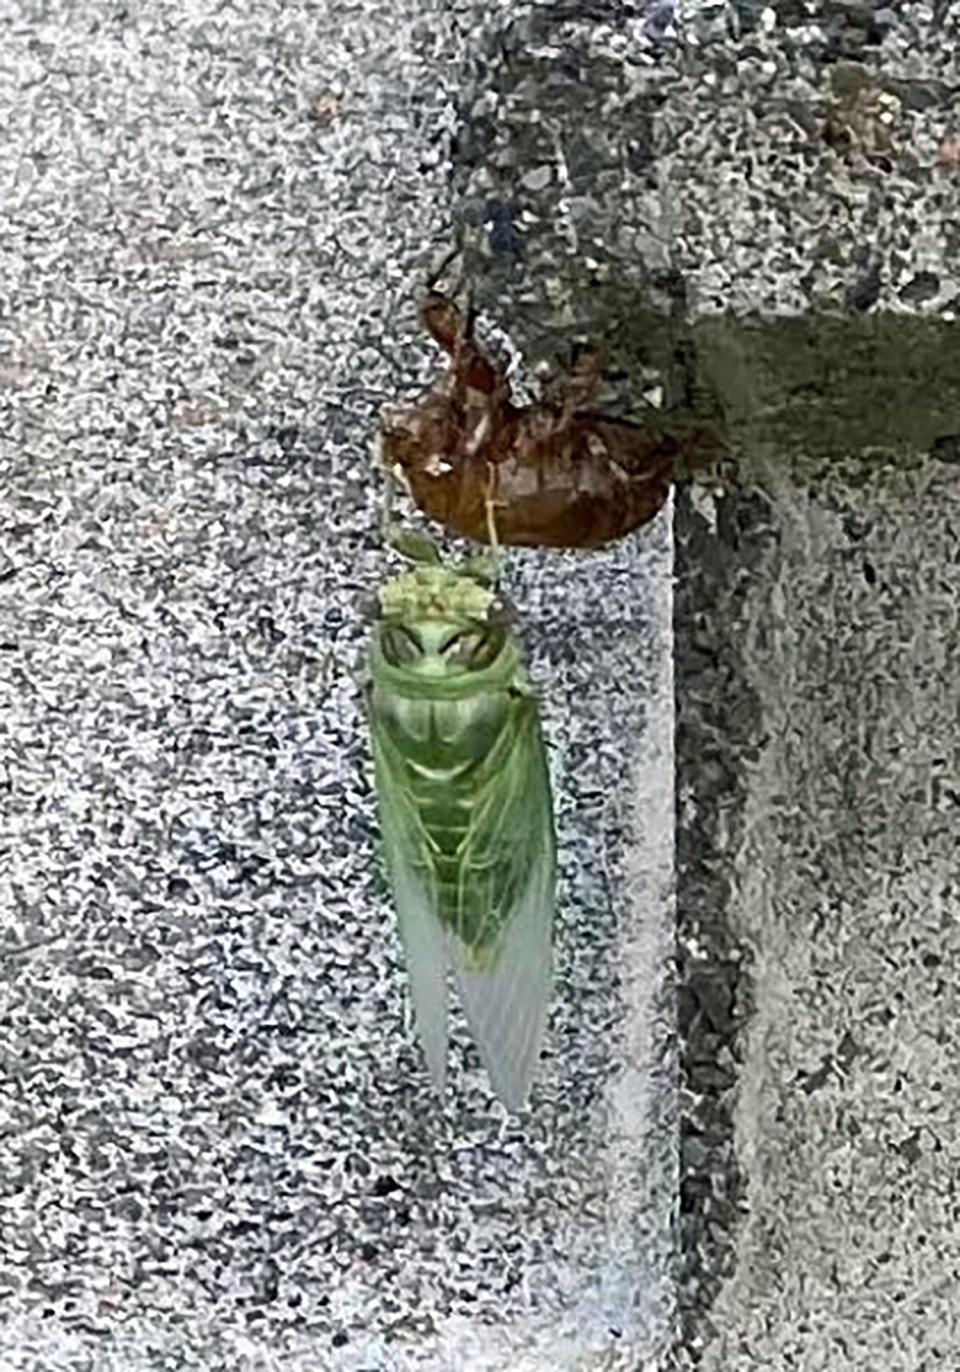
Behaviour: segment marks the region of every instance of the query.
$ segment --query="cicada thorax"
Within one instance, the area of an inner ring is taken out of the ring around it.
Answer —
[[[437,915],[465,952],[464,967],[480,969],[487,965],[504,921],[514,903],[517,885],[527,877],[506,845],[500,852],[482,855],[468,850],[470,837],[477,829],[477,810],[489,801],[491,787],[515,742],[518,714],[536,709],[530,694],[517,689],[519,658],[515,643],[503,624],[427,620],[418,622],[385,622],[380,629],[380,650],[387,672],[380,671],[373,704],[385,735],[405,763],[409,803],[415,808],[429,845],[416,859],[423,882],[435,891]]]

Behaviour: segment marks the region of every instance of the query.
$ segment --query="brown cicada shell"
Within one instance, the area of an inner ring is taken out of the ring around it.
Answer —
[[[649,427],[578,408],[596,382],[600,367],[595,355],[568,378],[563,397],[524,408],[513,404],[503,368],[478,348],[469,322],[446,296],[431,290],[421,310],[425,327],[454,363],[448,379],[413,407],[383,424],[383,456],[389,468],[402,478],[422,511],[449,529],[480,542],[565,548],[593,548],[612,542],[650,521],[665,503],[673,477],[686,468],[704,464],[725,450],[717,435],[705,426]]]

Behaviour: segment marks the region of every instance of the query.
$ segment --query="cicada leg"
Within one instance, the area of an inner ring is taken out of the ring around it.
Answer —
[[[484,501],[487,535],[490,551],[471,560],[471,573],[480,579],[494,584],[498,581],[501,564],[501,545],[498,536],[495,511],[498,504],[496,497],[497,474],[495,465],[488,462],[487,485]]]
[[[384,543],[389,545],[399,530],[399,525],[395,515],[395,497],[398,488],[407,486],[399,469],[391,469],[383,459],[382,444],[379,434],[374,442],[374,470],[379,472],[381,478],[379,506],[379,518],[381,537]]]
[[[493,464],[488,464],[488,472],[487,489],[484,502],[488,541],[494,560],[499,557],[500,544],[497,532],[495,512],[497,502],[495,498],[496,480],[496,470]]]
[[[440,552],[434,541],[426,534],[404,529],[394,514],[394,493],[400,481],[388,473],[381,502],[381,535],[384,545],[399,553],[408,561],[423,565],[435,565],[441,562]]]
[[[409,489],[402,470],[389,468],[383,460],[375,460],[375,469],[381,473],[379,508],[380,535],[385,546],[394,549],[409,561],[422,564],[436,564],[441,560],[439,550],[433,540],[426,535],[404,529],[395,514],[395,497],[398,489]],[[381,453],[376,451],[375,459],[381,458]],[[379,447],[379,438],[375,446]]]
[[[595,390],[602,375],[603,367],[603,356],[595,349],[587,349],[581,352],[567,372],[557,379],[552,388],[556,403],[560,405],[561,423],[565,425],[570,421],[577,410],[582,408]]]
[[[471,302],[464,314],[451,299],[432,290],[426,297],[421,308],[421,315],[425,328],[452,361],[450,386],[452,395],[464,404],[471,392],[485,398],[490,404],[498,405],[509,399],[509,389],[501,367],[476,344],[473,334],[475,312]]]
[[[437,288],[438,283],[449,265],[462,254],[460,247],[456,245],[452,247],[445,247],[441,249],[439,255],[427,272],[425,282],[426,290],[431,291]],[[460,269],[458,268],[456,279],[460,277]]]
[[[463,564],[462,571],[485,584],[496,586],[502,565],[501,549],[496,526],[495,509],[498,502],[495,499],[495,488],[496,476],[493,464],[488,464],[488,474],[487,493],[485,497],[485,509],[487,528],[487,534],[490,550],[484,553],[472,556]]]

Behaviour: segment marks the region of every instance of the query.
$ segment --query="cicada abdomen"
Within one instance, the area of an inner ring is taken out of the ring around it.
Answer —
[[[515,634],[494,608],[494,593],[472,575],[438,565],[420,567],[387,582],[380,593],[381,613],[372,645],[369,705],[382,842],[406,955],[418,1032],[433,1079],[441,1090],[446,1076],[448,973],[453,972],[469,1024],[494,1090],[508,1110],[524,1105],[538,1057],[549,997],[556,866],[551,790],[536,697],[523,667]]]

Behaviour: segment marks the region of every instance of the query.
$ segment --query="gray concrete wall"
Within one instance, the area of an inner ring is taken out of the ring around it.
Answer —
[[[737,495],[722,503],[715,529],[690,510],[685,548],[699,560],[735,533],[738,555],[725,576],[695,575],[677,610],[689,612],[691,646],[677,680],[687,684],[678,754],[692,780],[680,851],[681,940],[684,949],[690,1077],[717,1065],[687,1121],[695,1161],[685,1180],[690,1238],[703,1226],[704,1240],[684,1256],[701,1298],[687,1312],[685,1350],[702,1348],[706,1368],[915,1368],[953,1365],[958,1341],[956,1270],[955,948],[957,937],[957,709],[960,507],[955,470],[926,461],[841,459],[805,459],[755,472],[768,503]],[[715,598],[708,609],[701,597],[708,579]]]
[[[6,5],[0,158],[0,469],[4,816],[0,1028],[0,1354],[10,1369],[539,1369],[940,1367],[954,1354],[953,1025],[958,773],[957,215],[955,7],[689,5],[671,26],[671,6],[267,4],[256,9],[174,0],[157,6]],[[508,573],[551,738],[563,875],[555,1000],[543,1070],[527,1114],[506,1122],[458,1023],[448,1101],[435,1102],[407,1021],[402,963],[377,866],[359,683],[372,594],[392,565],[381,544],[369,446],[379,410],[432,376],[436,359],[417,335],[412,290],[430,257],[459,236],[468,274],[526,381],[580,339],[608,347],[609,406],[637,415],[655,399],[722,425],[733,456],[643,532],[603,556],[516,555]]]

